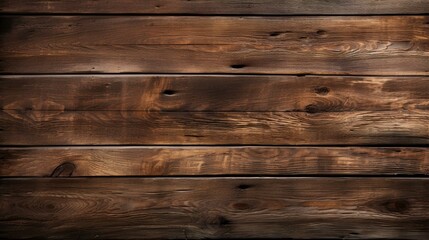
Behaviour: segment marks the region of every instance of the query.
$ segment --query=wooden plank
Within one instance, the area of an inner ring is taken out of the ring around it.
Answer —
[[[416,14],[429,13],[429,1],[425,0],[331,0],[327,1],[323,0],[289,0],[285,1],[271,0],[191,0],[146,0],[142,1],[136,0],[99,0],[95,1],[67,0],[58,1],[54,0],[2,0],[0,3],[0,12],[7,13],[90,13],[110,13],[121,14],[125,13],[138,14],[233,14],[281,15],[306,14],[326,15],[371,14]]]
[[[25,238],[86,239],[90,238],[111,239],[161,239],[178,238],[183,239],[220,238],[294,238],[307,239],[317,236],[321,238],[400,239],[427,239],[429,235],[429,201],[429,179],[425,178],[229,178],[130,178],[48,179],[1,179],[0,190],[0,238]]]
[[[429,16],[315,17],[245,17],[133,16],[5,16],[1,18],[2,25],[0,52],[1,56],[0,73],[136,73],[253,73],[276,74],[344,74],[367,75],[428,75],[429,71]]]
[[[36,147],[14,148],[0,148],[0,176],[14,177],[21,176],[31,177],[101,176],[158,176],[181,175],[319,175],[344,175],[349,174],[374,175],[378,174],[387,175],[414,175],[429,174],[429,148],[401,147],[261,147],[250,146],[242,147],[162,147]]]
[[[333,76],[274,76],[192,75],[188,76],[172,75],[40,75],[29,76],[25,75],[12,76],[0,76],[0,108],[7,110],[121,110],[190,111],[306,111],[307,107],[315,104],[328,111],[336,112],[347,111],[374,111],[397,110],[429,110],[429,77],[355,77]]]
[[[5,145],[67,145],[71,144],[88,145],[110,144],[114,145],[143,144],[163,144],[167,145],[184,144],[196,145],[207,144],[232,144],[243,145],[256,144],[269,145],[302,144],[306,145],[321,144],[347,145],[356,144],[429,144],[429,120],[427,111],[383,111],[331,112],[325,113],[317,104],[307,108],[308,112],[180,112],[112,111],[30,111],[4,110],[0,112],[0,144]]]

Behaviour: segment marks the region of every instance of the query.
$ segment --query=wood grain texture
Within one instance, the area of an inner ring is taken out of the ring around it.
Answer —
[[[307,239],[316,236],[320,238],[389,239],[427,239],[429,235],[429,201],[429,179],[425,178],[224,178],[201,179],[197,178],[148,178],[30,179],[2,179],[0,186],[0,237],[4,238],[12,236],[16,238],[87,239],[91,238],[110,239],[157,239],[176,238],[183,239],[220,238],[296,238]]]
[[[59,1],[53,0],[2,0],[0,3],[0,12],[7,13],[101,13],[164,14],[231,14],[282,15],[305,14],[327,15],[352,14],[418,14],[429,13],[429,1],[425,0],[313,0],[289,0],[285,1],[271,0],[191,0],[146,0],[142,1],[138,0],[95,0],[90,1],[74,0],[63,0]]]
[[[15,148],[0,148],[0,176],[7,177],[29,176],[36,177],[123,176],[156,176],[179,175],[249,175],[348,175],[378,175],[416,175],[429,174],[429,148],[393,147],[251,147],[160,147],[37,147]]]
[[[0,73],[173,73],[242,73],[275,74],[344,74],[367,75],[429,75],[429,16],[301,17],[232,17],[144,16],[3,16],[1,20],[2,27],[0,51],[1,56]]]
[[[429,110],[429,77],[353,77],[331,76],[275,76],[193,75],[189,76],[171,75],[40,75],[28,76],[24,75],[12,76],[0,76],[0,107],[5,110],[107,110],[194,111],[283,111],[306,112],[310,106],[316,105],[328,112],[406,110]]]
[[[110,145],[145,144],[163,144],[167,145],[184,144],[198,145],[205,144],[235,144],[239,145],[254,144],[270,145],[301,144],[305,145],[328,144],[348,145],[353,144],[429,144],[429,120],[427,111],[382,111],[374,112],[368,111],[325,113],[316,104],[308,108],[308,112],[175,112],[117,111],[30,111],[4,110],[0,112],[0,145],[91,145],[106,144]]]

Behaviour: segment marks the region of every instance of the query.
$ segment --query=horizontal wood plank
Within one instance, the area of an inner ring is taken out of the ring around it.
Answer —
[[[429,144],[429,124],[428,111],[383,111],[331,112],[325,113],[318,105],[312,105],[307,112],[175,112],[117,111],[32,111],[4,110],[0,112],[0,145],[65,145],[74,144],[83,145],[116,144],[120,145],[137,144],[163,144],[167,145],[184,144],[196,145],[207,144],[232,144],[243,145],[256,144],[269,145],[302,144],[306,145],[323,144],[347,145],[356,144]]]
[[[321,175],[378,175],[416,175],[429,174],[429,148],[397,147],[259,147],[252,146],[240,147],[161,147],[36,147],[14,148],[0,148],[0,176],[6,177],[29,176],[37,177],[122,176],[156,176],[179,175]]]
[[[425,0],[331,0],[327,1],[321,0],[289,0],[285,1],[271,0],[191,0],[123,0],[119,1],[115,0],[101,0],[93,1],[71,0],[22,0],[18,1],[14,0],[2,0],[0,3],[0,12],[7,13],[109,13],[121,14],[123,13],[142,14],[230,14],[234,15],[239,14],[276,15],[311,14],[321,15],[356,14],[412,14],[429,13],[429,1]]]
[[[429,235],[429,201],[429,179],[425,178],[229,178],[143,178],[37,179],[12,179],[1,179],[0,190],[0,237],[31,238],[74,239],[78,238],[123,239],[159,239],[176,238],[183,239],[220,238],[296,238],[307,239],[316,236],[320,238],[387,239],[427,239]]]
[[[240,17],[140,16],[5,16],[1,18],[2,25],[0,52],[1,56],[0,73],[173,73],[247,73],[270,74],[343,74],[366,75],[429,75],[429,16],[386,16],[358,17],[354,16],[332,17]]]
[[[276,76],[192,75],[188,76],[172,75],[59,75],[7,76],[0,76],[0,107],[5,110],[114,110],[189,111],[287,111],[304,112],[314,105],[318,105],[326,111],[338,112],[345,111],[375,111],[398,110],[429,110],[429,77],[354,77],[332,76]]]

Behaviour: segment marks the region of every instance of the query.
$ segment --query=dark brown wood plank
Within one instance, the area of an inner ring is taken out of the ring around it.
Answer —
[[[429,201],[429,179],[425,178],[229,178],[132,178],[48,179],[1,179],[0,190],[0,238],[25,238],[86,239],[90,238],[111,239],[157,239],[178,238],[183,239],[220,238],[299,238],[308,239],[316,236],[320,238],[389,239],[427,239],[429,235]]]
[[[429,49],[429,16],[301,17],[246,17],[132,16],[7,16],[1,18],[2,26],[0,53],[1,57],[0,73],[128,73],[132,72],[153,73],[253,73],[276,74],[344,74],[367,75],[428,75],[429,71],[428,53]]]
[[[326,175],[343,175],[350,174],[375,175],[379,174],[386,175],[416,175],[429,174],[429,148],[397,147],[259,147],[252,146],[240,147],[162,147],[36,147],[14,148],[0,148],[0,176],[52,177],[83,176],[153,176],[182,175]]]
[[[122,1],[112,0],[82,1],[83,0],[22,0],[18,1],[14,0],[2,0],[0,3],[0,12],[7,13],[100,13],[167,14],[246,14],[269,15],[314,14],[319,15],[324,14],[328,15],[349,14],[410,14],[429,13],[429,1],[425,0],[313,0],[289,0],[285,1],[273,0],[191,0],[120,0]]]
[[[81,145],[116,144],[122,145],[133,144],[189,144],[193,145],[210,144],[235,144],[239,145],[258,144],[268,145],[301,144],[309,145],[318,144],[333,144],[337,145],[360,144],[429,144],[429,124],[428,111],[383,111],[331,112],[325,113],[318,105],[312,105],[307,112],[180,112],[112,111],[32,111],[4,110],[0,112],[0,145],[62,145],[77,144]]]
[[[7,110],[117,110],[208,111],[307,111],[309,106],[318,105],[326,111],[338,112],[343,111],[374,111],[397,110],[429,110],[429,77],[354,77],[332,76],[306,76],[302,77],[290,76],[233,76],[193,75],[189,76],[167,75],[40,75],[28,76],[24,75],[16,76],[0,76],[0,108]]]

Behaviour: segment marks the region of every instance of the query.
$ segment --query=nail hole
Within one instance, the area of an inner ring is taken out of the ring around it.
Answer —
[[[164,94],[166,96],[172,96],[176,94],[176,91],[168,89],[166,90],[165,90],[161,93]]]
[[[318,30],[316,33],[319,35],[326,35],[327,32],[324,30]]]
[[[330,91],[330,89],[326,87],[321,86],[317,86],[319,87],[314,88],[315,93],[321,95],[327,95]]]
[[[155,8],[158,9],[162,6],[159,5],[156,5]]]
[[[236,187],[240,189],[243,190],[247,189],[251,187],[251,185],[245,184],[241,184]]]
[[[234,69],[240,69],[246,67],[246,65],[242,64],[236,64],[229,66]]]
[[[275,37],[273,36],[278,36],[282,33],[280,32],[271,32],[273,33],[269,33],[271,34],[269,35]]]

